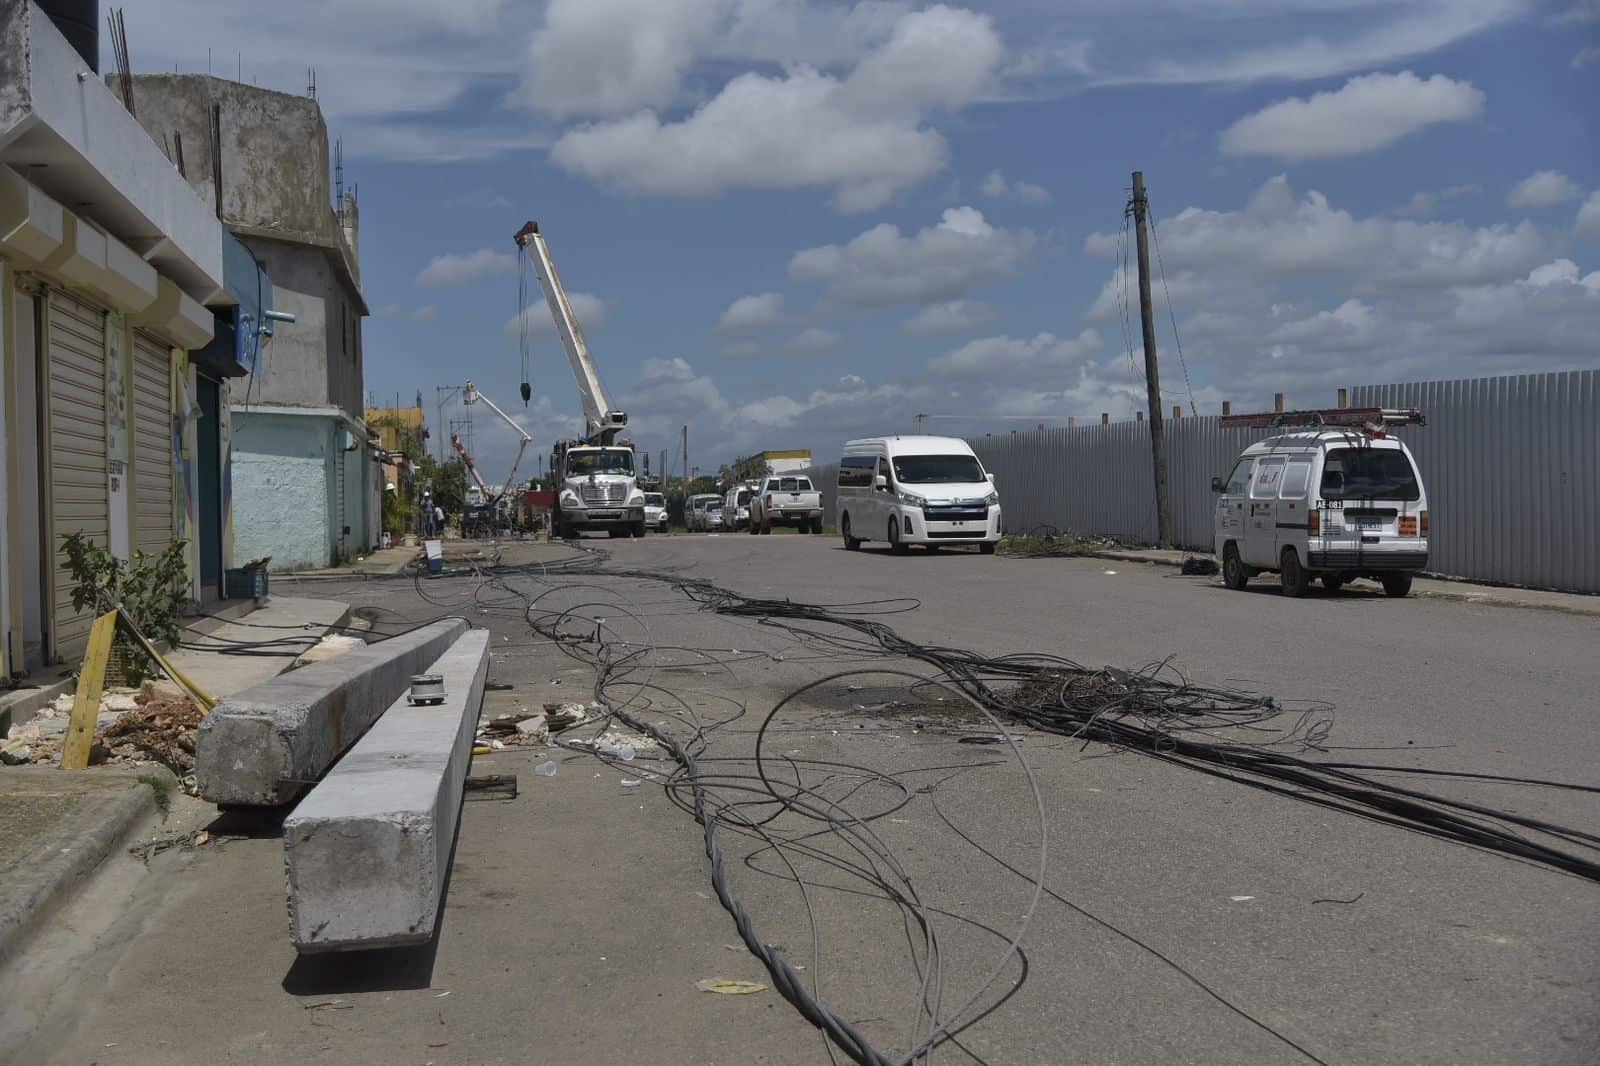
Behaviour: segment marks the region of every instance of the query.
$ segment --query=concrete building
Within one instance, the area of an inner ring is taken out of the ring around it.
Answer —
[[[241,560],[270,556],[274,571],[329,566],[377,544],[381,521],[381,445],[373,440],[363,417],[362,319],[369,313],[359,284],[359,212],[354,191],[331,194],[327,127],[315,99],[260,88],[208,75],[156,74],[131,78],[137,117],[154,140],[182,146],[183,174],[272,283],[274,309],[295,319],[272,326],[273,339],[227,395],[232,421],[234,555]]]
[[[740,461],[740,465],[753,464],[757,461],[764,461],[771,474],[785,474],[808,469],[812,464],[811,450],[807,449],[790,449],[788,450],[767,450]]]
[[[206,362],[218,315],[231,321],[237,314],[226,280],[224,233],[210,205],[192,191],[158,146],[96,74],[93,20],[64,20],[73,42],[40,6],[27,0],[0,2],[0,345],[5,353],[0,398],[0,670],[13,678],[81,655],[92,611],[74,609],[60,540],[80,531],[125,559],[139,551],[154,553],[195,534],[205,473],[212,478],[219,507],[226,481],[224,439],[203,472],[197,430],[205,410],[193,402],[196,368]],[[200,596],[198,553],[191,553],[191,585]],[[219,514],[217,550],[225,555],[226,519]],[[218,418],[207,429],[221,439]]]

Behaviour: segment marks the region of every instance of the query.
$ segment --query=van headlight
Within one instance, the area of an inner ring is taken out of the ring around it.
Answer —
[[[995,506],[999,504],[999,498],[998,493],[991,491],[984,499],[984,504],[987,506]]]
[[[912,493],[896,490],[896,498],[901,504],[912,507],[921,508],[925,505],[925,499]]]

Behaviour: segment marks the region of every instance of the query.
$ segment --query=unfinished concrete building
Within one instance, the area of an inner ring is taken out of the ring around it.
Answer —
[[[376,545],[381,521],[381,452],[363,420],[362,319],[369,313],[359,283],[359,213],[354,190],[331,190],[328,131],[318,103],[310,97],[273,91],[209,75],[153,74],[131,79],[138,119],[274,283],[274,310],[294,315],[294,323],[268,323],[274,334],[247,378],[232,387],[234,555],[239,561],[269,555],[275,570],[328,566]]]

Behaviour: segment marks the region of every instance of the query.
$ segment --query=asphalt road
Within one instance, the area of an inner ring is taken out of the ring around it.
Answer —
[[[960,737],[993,731],[895,676],[850,676],[815,688],[774,716],[765,739],[768,775],[805,785],[824,819],[808,823],[760,803],[752,754],[757,728],[786,694],[829,673],[908,665],[861,658],[802,634],[708,613],[662,582],[530,573],[486,582],[471,575],[424,583],[326,583],[293,591],[374,606],[387,624],[461,611],[495,632],[494,709],[592,692],[595,670],[530,634],[523,612],[567,612],[603,636],[620,672],[607,694],[682,739],[698,724],[714,801],[746,819],[773,817],[766,838],[722,830],[729,883],[759,929],[824,1002],[892,1057],[929,1038],[929,1011],[957,1033],[930,1060],[947,1063],[1594,1063],[1600,1056],[1600,885],[1105,748],[1021,730],[1019,744],[1043,799],[1048,846],[1045,889],[1015,956],[1006,947],[1029,912],[1042,835],[1027,777],[1007,747],[964,744]],[[198,804],[180,806],[164,833],[210,823],[224,843],[114,864],[0,992],[0,1059],[35,1062],[828,1063],[820,1035],[771,990],[744,997],[697,992],[699,978],[768,979],[711,893],[702,831],[662,786],[662,759],[612,766],[584,753],[554,749],[480,757],[473,772],[518,772],[521,796],[466,805],[442,934],[430,951],[298,963],[287,940],[280,845],[269,822],[242,839]],[[1130,563],[843,551],[833,537],[678,536],[584,543],[609,552],[610,565],[703,577],[748,594],[826,603],[896,600],[883,620],[914,640],[999,653],[1033,651],[1130,668],[1166,659],[1197,682],[1250,686],[1304,708],[1332,705],[1334,758],[1597,783],[1595,618],[1354,593],[1295,601]],[[1595,831],[1600,797],[1551,788],[1428,781],[1394,779]],[[544,547],[509,549],[506,562],[562,555]],[[537,778],[532,765],[553,755],[559,774]]]

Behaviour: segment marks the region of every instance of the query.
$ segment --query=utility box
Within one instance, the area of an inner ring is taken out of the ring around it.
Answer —
[[[268,572],[264,569],[229,569],[224,571],[222,594],[225,599],[251,598],[258,599],[268,597]]]
[[[428,569],[431,574],[441,574],[443,569],[442,541],[435,539],[429,539],[424,542]]]

